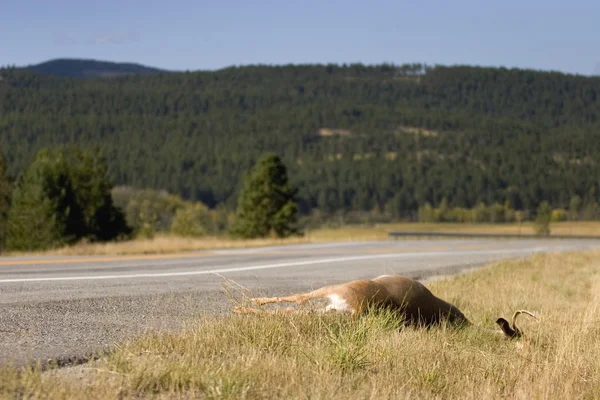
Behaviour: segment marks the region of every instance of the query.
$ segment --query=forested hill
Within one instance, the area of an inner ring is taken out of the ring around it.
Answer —
[[[224,202],[234,208],[241,176],[265,150],[278,152],[288,167],[291,179],[300,188],[301,210],[384,209],[401,216],[428,202],[437,206],[444,198],[452,206],[473,206],[482,201],[486,203],[509,201],[512,207],[532,210],[544,199],[556,207],[567,207],[575,194],[590,204],[598,201],[600,190],[600,79],[526,70],[467,67],[380,66],[293,65],[234,67],[212,72],[189,72],[83,80],[38,75],[18,69],[0,70],[0,145],[8,157],[12,175],[17,174],[41,147],[63,143],[101,146],[110,163],[110,172],[116,183],[163,189],[213,205]]]
[[[28,70],[37,73],[57,76],[62,77],[89,78],[106,78],[118,76],[141,75],[153,75],[165,72],[159,69],[132,63],[121,63],[82,59],[57,59],[25,67]]]

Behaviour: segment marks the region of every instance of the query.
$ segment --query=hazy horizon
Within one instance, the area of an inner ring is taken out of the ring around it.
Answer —
[[[326,65],[330,64],[342,66],[345,65],[350,65],[355,63],[367,66],[377,66],[387,64],[398,66],[405,64],[414,64],[410,62],[402,63],[391,63],[387,62],[369,63],[354,62],[350,63],[346,62],[314,63],[283,63],[279,64],[271,63],[256,63],[250,64],[228,65],[211,69],[205,68],[201,68],[193,69],[189,68],[179,69],[170,69],[160,68],[153,65],[144,64],[131,60],[112,60],[89,58],[62,57],[53,59],[45,60],[36,63],[24,65],[8,65],[9,68],[13,66],[19,68],[32,67],[50,62],[61,60],[78,61],[109,62],[109,63],[137,65],[149,68],[156,68],[166,72],[188,72],[203,71],[212,72],[233,67],[258,66],[274,67],[290,65],[298,66],[321,65]],[[463,64],[465,63],[445,64],[436,63],[432,64],[425,64],[431,68],[437,65],[446,67],[463,66],[489,68],[500,68],[530,70],[542,72],[556,72],[571,75],[576,75],[591,76],[600,75],[600,64],[597,72],[589,74],[584,74],[574,73],[550,69],[540,69],[514,66]],[[7,65],[0,65],[0,68],[7,67]]]
[[[156,0],[121,2],[110,0],[98,4],[82,3],[71,0],[58,0],[52,3],[30,0],[3,6],[4,19],[0,32],[0,65],[26,66],[61,58],[133,63],[173,71],[196,70],[212,70],[243,65],[328,64],[360,63],[368,65],[391,63],[398,65],[409,63],[517,68],[562,72],[583,75],[600,74],[600,55],[596,51],[600,30],[594,19],[600,12],[600,2],[579,0],[568,4],[554,0],[523,3],[512,0],[499,4],[485,4],[471,0],[451,4],[437,0],[426,3],[387,0],[368,3],[335,0],[324,3],[311,0],[287,4],[264,0],[248,3],[230,0],[206,5],[189,0],[182,0],[165,4]]]

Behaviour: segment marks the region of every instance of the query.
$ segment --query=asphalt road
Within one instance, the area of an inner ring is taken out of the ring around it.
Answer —
[[[139,335],[148,329],[176,329],[204,314],[231,313],[233,303],[223,291],[227,278],[252,291],[252,295],[276,295],[361,278],[369,278],[384,274],[398,273],[421,278],[442,273],[454,273],[465,268],[482,265],[495,260],[528,256],[536,252],[582,250],[600,246],[600,241],[564,240],[401,240],[395,241],[339,243],[262,248],[258,249],[191,252],[169,255],[69,257],[34,257],[0,258],[0,364],[11,362],[22,364],[28,360],[66,359],[109,348],[119,341]],[[233,284],[234,295],[242,294],[243,290]]]

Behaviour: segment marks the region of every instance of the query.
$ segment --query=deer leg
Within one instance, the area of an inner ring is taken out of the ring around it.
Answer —
[[[261,312],[261,310],[255,309],[254,308],[237,306],[237,307],[234,308],[234,313],[243,315],[246,314],[257,314]]]
[[[267,304],[283,302],[291,302],[295,303],[299,305],[303,304],[309,300],[316,298],[322,298],[327,296],[330,294],[328,286],[314,291],[305,293],[301,293],[280,297],[268,297],[256,298],[250,299],[254,304],[260,306]]]
[[[299,313],[300,311],[296,309],[289,307],[284,309],[270,310],[265,310],[257,309],[249,307],[243,307],[239,306],[234,309],[234,313],[242,315],[254,314],[252,315],[261,314],[273,314],[275,315],[282,314]]]

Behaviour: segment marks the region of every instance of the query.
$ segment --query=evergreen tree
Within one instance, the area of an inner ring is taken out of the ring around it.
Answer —
[[[46,150],[42,150],[31,165],[26,170],[21,177],[14,192],[12,206],[8,215],[7,236],[7,249],[22,251],[47,249],[73,243],[77,238],[77,234],[82,231],[82,217],[69,176],[65,159]]]
[[[6,229],[8,214],[10,206],[11,193],[11,189],[7,174],[6,162],[3,154],[0,149],[0,251],[4,248],[6,236]]]
[[[108,176],[108,166],[105,159],[97,148],[85,149],[75,146],[70,146],[56,151],[62,152],[68,163],[70,179],[75,191],[77,204],[81,207],[84,231],[78,233],[78,237],[84,237],[92,241],[105,241],[114,239],[120,235],[128,235],[131,231],[127,226],[123,212],[114,206],[111,192],[113,185]]]
[[[298,190],[288,182],[287,169],[278,156],[272,153],[267,153],[259,160],[245,180],[243,189],[239,197],[236,222],[232,230],[232,234],[239,237],[250,238],[265,237],[273,234],[281,238],[290,236],[299,233],[295,226],[298,208],[296,196]]]
[[[91,240],[110,240],[129,233],[123,214],[112,205],[111,185],[106,176],[106,165],[103,159],[92,152],[75,147],[47,149],[41,150],[33,162],[22,175],[14,192],[13,201],[8,220],[7,247],[13,250],[37,250],[56,247],[73,243],[84,238]]]

